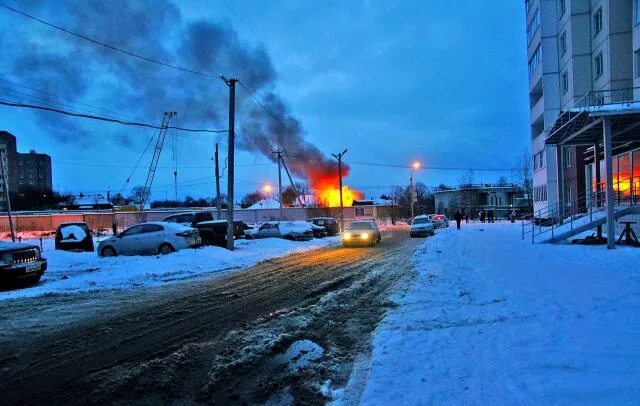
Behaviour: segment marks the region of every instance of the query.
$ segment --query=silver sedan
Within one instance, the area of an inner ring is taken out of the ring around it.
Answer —
[[[111,237],[101,242],[98,247],[98,256],[158,254],[165,255],[178,250],[186,248],[201,246],[201,239],[197,229],[174,223],[160,222],[149,222],[139,224],[131,227],[119,234]]]

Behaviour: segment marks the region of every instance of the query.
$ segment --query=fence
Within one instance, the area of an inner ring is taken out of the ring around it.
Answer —
[[[46,232],[55,230],[59,224],[67,222],[86,222],[92,230],[105,229],[111,229],[114,222],[120,230],[139,223],[153,221],[160,221],[170,215],[191,210],[189,209],[172,209],[170,210],[159,210],[135,212],[100,212],[84,213],[80,212],[68,213],[28,214],[14,214],[13,219],[15,232]],[[305,220],[309,218],[326,216],[339,218],[340,209],[332,208],[283,208],[284,220]],[[279,219],[280,215],[279,208],[266,208],[262,209],[234,209],[234,219],[250,223],[256,223]],[[9,232],[10,228],[7,215],[0,215],[0,232]],[[351,220],[357,217],[355,207],[345,207],[344,211],[345,219]],[[211,211],[215,212],[215,208],[199,208],[198,211]],[[226,210],[223,209],[221,219],[226,219]],[[373,212],[382,214],[382,210]]]

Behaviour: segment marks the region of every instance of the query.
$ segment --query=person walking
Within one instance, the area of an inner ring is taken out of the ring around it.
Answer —
[[[511,223],[515,223],[516,216],[516,212],[515,209],[512,209],[510,216]]]
[[[485,210],[483,209],[480,213],[480,219],[481,223],[484,223],[485,222],[486,214]]]
[[[468,210],[465,214],[465,223],[468,224],[469,222],[469,215]]]
[[[461,226],[461,222],[463,217],[459,210],[457,210],[454,216],[454,220],[456,221],[457,229],[460,230]]]

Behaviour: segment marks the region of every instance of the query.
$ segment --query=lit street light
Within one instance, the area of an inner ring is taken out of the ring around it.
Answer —
[[[415,200],[413,182],[413,174],[414,170],[416,170],[420,168],[420,164],[418,161],[414,161],[411,166],[410,183],[410,201],[411,217],[413,220],[414,214],[414,206]]]

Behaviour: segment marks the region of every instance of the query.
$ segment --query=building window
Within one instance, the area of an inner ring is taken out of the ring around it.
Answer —
[[[637,23],[635,24],[640,23],[640,0],[634,0],[634,22]]]
[[[595,78],[597,78],[601,76],[603,72],[603,55],[601,51],[595,58],[594,62],[595,66],[594,65],[595,74]]]
[[[639,49],[634,52],[635,68],[635,76],[636,78],[640,77],[640,49]]]
[[[566,71],[561,74],[561,86],[562,92],[563,94],[567,92],[569,87],[568,74],[568,72]]]
[[[561,55],[563,55],[566,53],[567,49],[567,43],[566,32],[567,31],[563,32],[560,38],[560,47]]]
[[[567,168],[571,168],[572,164],[572,158],[571,149],[567,149],[564,149],[564,157],[565,167]]]
[[[529,76],[531,76],[538,66],[541,60],[541,48],[539,44],[529,61]]]
[[[565,0],[559,0],[560,6],[560,17],[561,19],[566,10],[566,5]]]
[[[540,24],[540,12],[539,8],[537,9],[536,9],[535,13],[527,29],[527,45],[531,42],[535,35],[537,31]]]
[[[529,11],[531,7],[531,1],[533,0],[525,0],[526,15],[528,15]]]
[[[593,16],[593,20],[594,38],[602,29],[602,8],[599,8]]]

